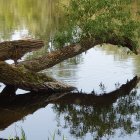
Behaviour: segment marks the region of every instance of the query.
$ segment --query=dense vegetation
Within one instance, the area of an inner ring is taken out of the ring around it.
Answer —
[[[87,37],[92,38],[99,40],[99,43],[109,43],[110,40],[118,38],[122,42],[126,39],[132,43],[133,49],[139,46],[140,29],[139,25],[140,13],[138,7],[140,4],[140,2],[136,1],[128,0],[115,0],[117,1],[111,0],[99,0],[101,1],[93,0],[82,0],[78,1],[74,0],[71,0],[69,6],[64,8],[66,8],[65,19],[63,26],[61,26],[60,30],[61,31],[56,33],[55,37],[55,41],[58,46],[63,46],[66,42],[68,43],[69,42],[74,43],[79,41],[83,38]],[[117,45],[121,45],[120,41]]]
[[[81,38],[89,36],[89,37],[100,38],[101,42],[107,42],[110,37],[114,36],[118,36],[122,39],[127,38],[133,41],[133,46],[138,47],[139,36],[140,34],[139,23],[140,13],[139,8],[140,2],[137,0],[104,0],[96,1],[98,0],[82,0],[78,1],[74,0],[70,0],[66,1],[62,0],[49,1],[45,0],[41,1],[25,0],[20,0],[12,1],[8,4],[7,0],[2,0],[0,7],[2,9],[0,12],[0,20],[5,23],[0,25],[1,36],[1,40],[10,39],[15,30],[22,29],[28,29],[28,36],[40,38],[44,40],[52,40],[52,35],[54,38],[53,43],[58,47],[62,46],[66,43],[71,42],[78,42]],[[59,27],[59,31],[55,30]]]

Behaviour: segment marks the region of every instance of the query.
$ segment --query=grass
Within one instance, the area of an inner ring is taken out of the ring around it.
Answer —
[[[27,140],[27,138],[23,129],[22,127],[21,130],[21,138],[17,136],[16,136],[13,138],[9,137],[8,140]],[[55,133],[51,136],[51,138],[48,137],[48,140],[57,140]],[[63,134],[62,140],[68,140]]]

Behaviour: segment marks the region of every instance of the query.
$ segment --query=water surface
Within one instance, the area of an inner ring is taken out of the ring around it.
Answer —
[[[117,100],[107,106],[98,106],[90,105],[92,106],[69,104],[60,104],[48,103],[38,106],[38,107],[34,104],[28,108],[29,110],[24,117],[16,120],[9,124],[5,125],[5,128],[1,128],[0,133],[0,138],[6,138],[13,137],[16,135],[20,136],[21,128],[24,130],[28,140],[38,140],[36,139],[44,140],[50,138],[51,140],[54,134],[57,140],[62,140],[64,135],[65,139],[72,140],[80,139],[90,140],[97,138],[105,140],[108,138],[113,140],[124,139],[140,139],[140,116],[139,99],[140,89],[139,85],[136,91],[122,97],[117,97]],[[47,74],[51,74],[56,79],[67,83],[73,85],[79,89],[77,90],[89,93],[94,90],[95,94],[100,94],[104,92],[108,93],[118,88],[121,84],[125,84],[128,80],[132,79],[135,75],[140,76],[140,57],[132,54],[127,54],[123,49],[110,46],[104,46],[102,47],[98,46],[76,57],[59,64],[50,69],[45,71]],[[1,11],[0,14],[0,40],[10,40],[28,37],[40,38],[47,42],[55,31],[61,22],[62,11],[57,6],[58,2],[57,0],[53,1],[47,0],[40,1],[26,0],[21,2],[20,0],[10,1],[5,0],[0,2]],[[7,108],[0,107],[1,111],[5,117],[5,121],[8,117]],[[9,110],[9,116],[16,114],[15,110]],[[17,94],[23,94],[25,91],[18,90]],[[1,91],[5,85],[1,84]],[[104,88],[101,88],[100,84],[104,84]]]

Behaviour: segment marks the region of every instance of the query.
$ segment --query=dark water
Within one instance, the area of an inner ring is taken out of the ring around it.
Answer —
[[[98,46],[93,49],[74,58],[57,65],[49,70],[43,71],[50,74],[57,79],[77,87],[81,91],[89,93],[94,90],[97,95],[106,92],[110,96],[101,96],[97,97],[93,94],[87,96],[83,94],[69,95],[55,102],[48,99],[48,95],[42,95],[38,96],[33,94],[22,95],[26,92],[18,89],[17,94],[20,95],[13,99],[0,98],[0,138],[8,138],[21,135],[21,129],[23,129],[26,135],[28,140],[39,140],[53,139],[55,133],[55,139],[60,140],[64,139],[67,140],[79,140],[83,139],[87,140],[100,139],[107,140],[105,139],[120,140],[124,139],[129,140],[133,139],[137,140],[140,139],[140,104],[139,100],[140,94],[140,89],[139,84],[136,79],[131,83],[126,85],[124,89],[112,93],[111,91],[115,90],[128,81],[126,80],[131,80],[135,75],[140,76],[140,56],[131,55],[127,55],[124,50],[108,46],[100,47]],[[21,1],[17,0],[13,1],[1,0],[0,5],[1,9],[0,14],[0,40],[9,40],[30,37],[40,38],[47,42],[49,38],[57,28],[57,26],[61,21],[62,10],[57,7],[58,2],[57,0],[53,1],[46,0],[33,2],[32,0],[28,1],[29,0]],[[1,92],[4,87],[1,83]],[[132,91],[131,88],[135,88]]]

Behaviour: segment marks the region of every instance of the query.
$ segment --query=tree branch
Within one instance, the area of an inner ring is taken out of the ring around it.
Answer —
[[[4,61],[10,59],[14,60],[15,61],[16,61],[26,54],[27,52],[31,52],[31,51],[39,49],[44,46],[44,45],[43,41],[39,40],[35,40],[31,39],[33,40],[21,40],[5,41],[0,43],[0,61]]]
[[[70,45],[63,48],[59,50],[51,52],[40,57],[29,61],[25,61],[20,63],[19,66],[22,65],[24,65],[24,67],[30,70],[35,72],[39,72],[40,71],[51,67],[69,58],[71,58],[84,52],[95,46],[100,44],[107,43],[115,45],[120,45],[128,48],[132,51],[136,53],[135,47],[135,43],[129,39],[127,38],[122,38],[115,36],[111,38],[110,38],[105,41],[103,41],[101,37],[91,38],[92,37],[82,39],[79,43]]]

